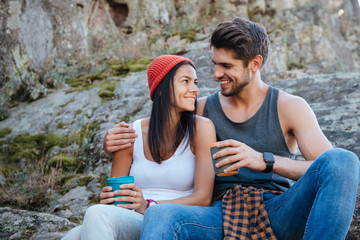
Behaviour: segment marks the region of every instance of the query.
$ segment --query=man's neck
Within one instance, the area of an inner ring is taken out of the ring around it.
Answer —
[[[229,118],[235,122],[241,122],[245,121],[255,114],[259,110],[265,99],[269,86],[262,81],[258,71],[252,78],[249,84],[245,87],[236,95],[227,97],[219,93],[219,97],[221,105],[224,111],[228,118]]]
[[[241,106],[245,107],[253,104],[266,96],[268,85],[264,83],[261,79],[260,72],[258,71],[253,75],[252,74],[251,79],[248,85],[243,88],[238,94],[231,96],[225,96],[220,93],[220,98],[224,101],[236,108],[237,106]]]

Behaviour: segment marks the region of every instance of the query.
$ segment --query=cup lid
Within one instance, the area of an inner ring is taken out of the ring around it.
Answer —
[[[216,145],[220,142],[214,142],[210,144],[210,148],[215,147],[216,147]]]
[[[108,185],[110,183],[125,182],[134,182],[134,177],[132,176],[120,176],[122,177],[118,177],[108,178],[107,181]]]

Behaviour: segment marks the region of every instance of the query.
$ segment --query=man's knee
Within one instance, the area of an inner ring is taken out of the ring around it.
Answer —
[[[321,161],[325,165],[327,170],[338,177],[342,176],[343,177],[351,179],[358,184],[360,176],[360,169],[359,160],[357,156],[353,152],[340,148],[335,148],[327,151],[320,155],[317,160]]]

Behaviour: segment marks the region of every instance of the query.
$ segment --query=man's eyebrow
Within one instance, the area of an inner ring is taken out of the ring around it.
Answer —
[[[225,62],[216,63],[215,61],[211,60],[213,64],[217,65],[228,66],[235,66],[231,63]]]

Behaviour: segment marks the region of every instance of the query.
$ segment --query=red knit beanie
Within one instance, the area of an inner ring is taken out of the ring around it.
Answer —
[[[148,80],[148,84],[150,91],[150,97],[152,101],[153,99],[153,95],[156,88],[167,74],[170,72],[173,67],[182,62],[189,62],[192,64],[194,64],[191,60],[180,56],[174,55],[161,55],[153,60],[150,64],[147,71]]]

